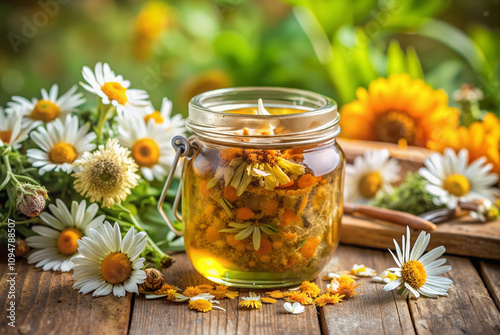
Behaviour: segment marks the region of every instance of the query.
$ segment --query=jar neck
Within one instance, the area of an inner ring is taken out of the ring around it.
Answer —
[[[287,147],[312,144],[329,140],[335,138],[340,132],[337,104],[331,98],[312,92],[295,89],[268,87],[242,87],[217,90],[203,93],[193,98],[189,104],[189,116],[186,121],[186,127],[195,135],[207,141],[214,142],[221,144],[255,148],[272,146],[277,147]],[[250,108],[257,109],[257,99],[263,99],[265,108],[280,108],[300,110],[297,114],[269,115],[234,114],[227,112],[235,109]],[[251,130],[269,129],[273,129],[273,134],[267,134],[263,135]],[[242,131],[249,128],[250,132]]]

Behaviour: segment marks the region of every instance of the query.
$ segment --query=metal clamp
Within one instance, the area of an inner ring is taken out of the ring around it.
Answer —
[[[164,211],[162,207],[168,190],[175,173],[179,159],[183,157],[190,159],[194,156],[198,148],[195,143],[190,143],[187,139],[180,135],[176,136],[172,139],[172,145],[176,152],[176,154],[172,164],[172,167],[167,178],[162,192],[159,200],[157,208],[163,218],[168,225],[171,230],[178,236],[182,236],[183,234],[184,228],[181,230],[176,229]],[[180,201],[180,197],[182,192],[182,181],[180,182],[174,202],[173,207],[173,211],[177,219],[182,223],[182,216],[178,213],[177,209]]]

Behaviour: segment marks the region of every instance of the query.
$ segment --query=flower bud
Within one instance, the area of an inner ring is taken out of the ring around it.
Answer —
[[[27,216],[32,218],[38,216],[45,207],[46,202],[44,201],[48,198],[46,189],[43,187],[30,184],[22,184],[13,190],[17,197],[16,201],[17,209]]]
[[[19,258],[24,256],[29,252],[30,248],[27,243],[23,240],[16,240],[14,244],[15,248],[14,255]]]
[[[147,277],[142,285],[141,284],[142,288],[148,291],[153,291],[157,290],[162,287],[163,283],[163,277],[162,273],[158,270],[154,268],[148,268],[144,270],[147,276]]]

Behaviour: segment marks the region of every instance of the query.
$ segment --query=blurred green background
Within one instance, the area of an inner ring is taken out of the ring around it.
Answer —
[[[84,64],[93,68],[97,61],[108,62],[115,71],[131,81],[133,87],[148,90],[157,109],[163,96],[174,99],[174,111],[186,114],[188,98],[203,91],[219,87],[261,85],[294,87],[312,90],[331,96],[341,104],[353,101],[356,87],[366,86],[376,77],[407,71],[414,77],[422,77],[435,88],[444,88],[450,95],[466,81],[482,89],[485,96],[481,108],[499,113],[500,45],[500,0],[471,1],[371,0],[215,0],[174,1],[104,0],[60,0],[20,1],[0,1],[1,32],[0,67],[0,105],[4,106],[12,95],[39,96],[40,88],[47,88],[57,82],[63,92],[82,79],[80,70]]]

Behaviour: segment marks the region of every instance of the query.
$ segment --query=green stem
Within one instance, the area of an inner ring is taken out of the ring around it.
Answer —
[[[28,181],[29,182],[36,185],[40,185],[38,184],[40,183],[30,177],[22,175],[16,175],[17,178]]]
[[[37,218],[33,218],[31,219],[19,221],[15,221],[15,223],[16,225],[21,224],[25,224],[34,223],[38,222],[39,219]],[[3,227],[8,225],[8,222],[2,222],[1,224],[0,222],[0,227]]]
[[[21,183],[17,180],[16,176],[17,175],[13,173],[12,168],[10,164],[10,161],[9,156],[10,152],[9,152],[3,156],[4,160],[7,170],[7,176],[10,177],[11,182],[16,186],[20,186]]]
[[[100,99],[98,103],[97,109],[99,116],[98,121],[96,127],[94,127],[95,132],[97,136],[97,141],[99,144],[102,140],[102,138],[104,126],[107,120],[109,113],[113,108],[113,105],[105,105],[102,103],[102,99]]]

